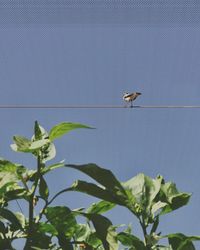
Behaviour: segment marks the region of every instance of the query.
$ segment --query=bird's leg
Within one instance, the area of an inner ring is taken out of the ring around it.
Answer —
[[[133,101],[131,101],[130,109],[131,108],[133,108]]]

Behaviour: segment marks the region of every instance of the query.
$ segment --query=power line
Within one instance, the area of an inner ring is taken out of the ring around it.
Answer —
[[[120,105],[0,105],[0,109],[196,109],[200,108],[200,105],[137,105],[132,107],[128,106]]]

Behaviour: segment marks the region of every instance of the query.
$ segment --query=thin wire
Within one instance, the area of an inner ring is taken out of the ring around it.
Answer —
[[[22,214],[23,214],[23,211],[17,199],[16,202]]]
[[[133,106],[115,105],[71,105],[0,105],[0,109],[122,109],[126,108],[139,109],[193,109],[200,108],[200,105],[141,105]]]

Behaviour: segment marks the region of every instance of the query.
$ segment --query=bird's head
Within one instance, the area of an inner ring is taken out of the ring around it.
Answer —
[[[139,95],[137,96],[142,95],[140,92],[136,92],[136,94]]]

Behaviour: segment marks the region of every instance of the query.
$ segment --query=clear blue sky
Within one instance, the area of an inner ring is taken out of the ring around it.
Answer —
[[[112,22],[103,23],[102,13],[95,19],[74,23],[64,21],[57,24],[56,19],[51,20],[51,24],[45,23],[28,25],[25,21],[17,25],[10,24],[7,19],[0,27],[0,71],[1,93],[0,105],[8,104],[19,105],[121,105],[123,91],[140,91],[143,95],[135,101],[139,105],[200,105],[200,32],[199,25],[183,25],[177,24],[149,25],[148,22],[138,25],[130,21],[126,22],[125,11],[121,13],[121,24],[116,22],[117,18],[113,9],[113,17]],[[181,232],[191,235],[198,235],[200,231],[200,221],[199,212],[200,198],[199,194],[200,186],[199,180],[200,170],[200,109],[142,109],[138,110],[128,109],[106,109],[26,110],[1,110],[0,137],[0,156],[16,162],[22,162],[29,167],[34,167],[34,163],[29,156],[12,152],[9,146],[12,142],[11,138],[15,133],[31,137],[34,120],[38,120],[45,128],[49,129],[54,125],[63,121],[79,122],[93,126],[97,130],[77,130],[57,141],[57,161],[65,159],[67,163],[82,163],[94,162],[113,171],[122,182],[141,172],[154,177],[158,174],[163,175],[167,181],[174,181],[180,190],[193,193],[190,204],[161,219],[161,230],[164,235],[170,232]],[[59,170],[47,176],[53,194],[57,190],[70,185],[78,178],[88,179],[73,170]],[[95,200],[85,195],[72,193],[64,195],[56,200],[55,204],[64,204],[72,208],[86,206]],[[139,228],[134,218],[123,208],[116,208],[109,215],[115,224],[132,222],[135,234],[140,235]],[[89,15],[94,10],[86,9]]]

